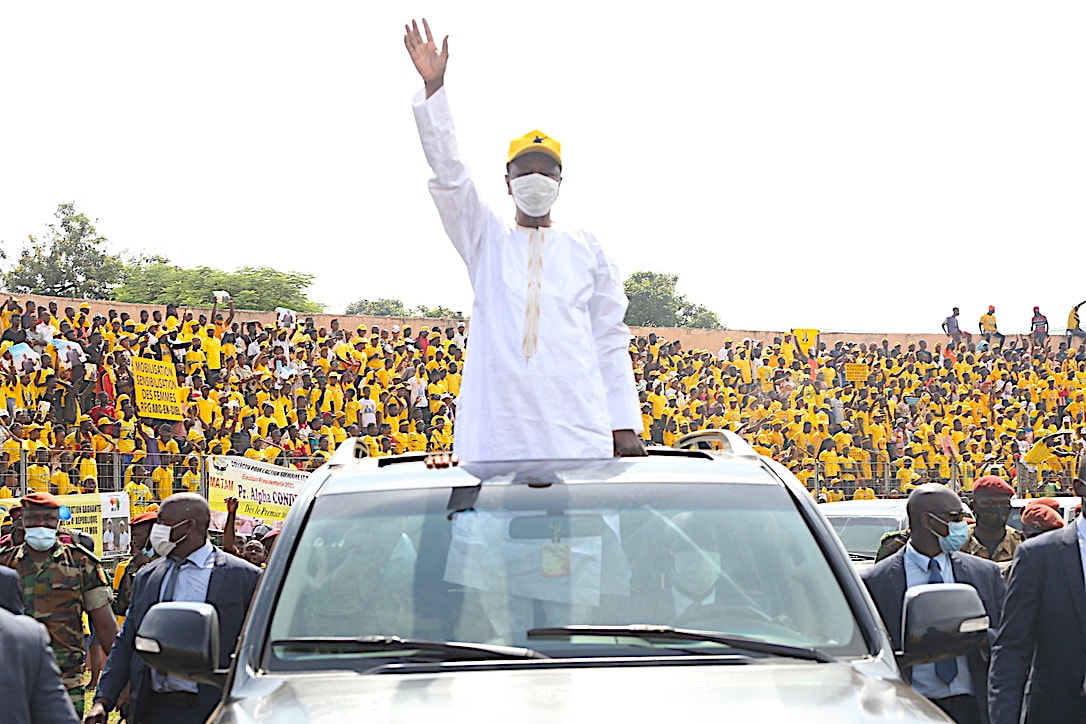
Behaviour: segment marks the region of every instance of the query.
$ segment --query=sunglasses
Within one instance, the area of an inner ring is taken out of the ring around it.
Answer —
[[[961,522],[964,518],[964,514],[960,509],[955,511],[950,511],[938,513],[928,513],[943,522]]]

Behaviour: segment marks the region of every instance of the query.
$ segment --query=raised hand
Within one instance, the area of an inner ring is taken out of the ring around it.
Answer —
[[[441,88],[448,59],[448,36],[444,37],[440,51],[438,49],[427,21],[422,19],[425,40],[419,30],[417,22],[412,20],[410,26],[405,25],[404,43],[417,71],[425,82],[427,98]]]

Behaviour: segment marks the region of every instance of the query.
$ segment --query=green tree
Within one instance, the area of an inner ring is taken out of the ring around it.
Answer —
[[[109,253],[107,248],[108,240],[97,231],[94,221],[76,210],[74,203],[61,203],[54,214],[56,221],[50,224],[43,239],[29,235],[15,266],[3,276],[5,286],[10,292],[96,299],[108,299],[112,289],[121,281],[125,263],[120,257]]]
[[[375,300],[362,299],[352,303],[345,309],[345,314],[354,315],[401,317],[413,316],[400,299],[383,298]]]
[[[680,322],[679,326],[689,328],[697,328],[717,330],[724,329],[719,317],[715,312],[700,304],[688,304],[681,310],[680,317]]]
[[[641,271],[629,275],[624,284],[625,292],[629,300],[625,321],[630,326],[679,327],[679,313],[684,301],[676,290],[678,275]]]
[[[677,291],[678,275],[644,271],[632,273],[625,281],[624,288],[629,301],[625,322],[631,326],[668,327],[692,327],[714,329],[723,328],[718,315],[703,305],[691,302]]]
[[[280,306],[304,313],[322,311],[323,307],[309,299],[304,292],[314,279],[312,275],[293,272],[285,272],[265,267],[243,267],[232,273],[204,266],[187,269],[171,264],[161,256],[143,257],[126,267],[123,284],[115,290],[114,297],[117,301],[150,304],[176,303],[183,306],[208,306],[213,299],[212,291],[224,290],[230,293],[236,307],[241,309],[270,310]]]
[[[428,307],[424,305],[420,305],[414,309],[416,316],[427,318],[461,318],[464,316],[461,311],[452,309],[442,306]]]

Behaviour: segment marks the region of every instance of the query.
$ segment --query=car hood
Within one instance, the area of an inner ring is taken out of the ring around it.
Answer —
[[[738,665],[661,666],[519,669],[388,675],[330,674],[251,678],[233,694],[241,696],[225,704],[211,721],[235,724],[296,724],[300,722],[390,721],[415,722],[435,721],[483,723],[581,721],[598,718],[602,721],[677,721],[709,716],[722,721],[816,721],[839,722],[885,720],[904,722],[948,721],[939,710],[884,668],[877,669],[885,675],[870,675],[847,663],[777,663]]]

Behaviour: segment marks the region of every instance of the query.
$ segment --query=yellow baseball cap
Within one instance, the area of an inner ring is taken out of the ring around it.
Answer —
[[[519,156],[529,153],[544,153],[555,159],[561,166],[561,144],[540,131],[534,130],[511,141],[507,160],[508,164]]]

